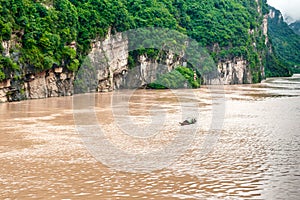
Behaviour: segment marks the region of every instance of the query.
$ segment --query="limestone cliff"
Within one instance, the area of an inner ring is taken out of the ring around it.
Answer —
[[[108,37],[104,41],[100,41],[94,42],[92,51],[90,57],[93,62],[98,62],[99,66],[98,65],[97,73],[98,85],[97,90],[101,92],[106,91],[111,91],[120,88],[122,84],[124,76],[128,69],[127,67],[128,61],[128,40],[123,37],[121,33],[117,33],[115,36],[111,36],[109,31]],[[105,62],[99,62],[99,58],[105,60]]]
[[[101,92],[114,90],[125,86],[124,78],[127,72],[128,54],[128,40],[119,33],[111,36],[110,32],[104,40],[94,40],[92,43],[92,48],[90,53],[88,56],[89,63],[92,67],[89,68],[85,66],[87,62],[84,62],[78,73],[78,78],[85,82],[84,85],[88,84],[89,80],[96,80],[96,83],[95,83],[85,90],[81,90],[80,92],[88,92],[97,90]],[[40,72],[34,72],[24,70],[21,80],[14,80],[13,78],[7,79],[0,83],[0,102],[13,101],[24,99],[32,99],[52,97],[73,95],[74,85],[75,73],[71,72],[64,67],[56,66],[51,69]],[[5,56],[11,57],[12,55],[9,54],[12,41],[6,41],[2,43],[4,49]],[[70,47],[76,50],[76,43],[72,42]],[[78,87],[77,83],[74,87]],[[80,75],[85,74],[80,77]]]
[[[75,82],[75,89],[74,87],[75,73],[69,71],[66,67],[54,66],[50,69],[39,72],[33,72],[29,70],[23,70],[22,78],[16,80],[11,77],[7,79],[0,84],[0,102],[19,100],[22,99],[31,99],[53,97],[71,95],[75,92],[86,92],[97,91],[101,92],[110,91],[121,88],[141,88],[156,80],[159,75],[167,73],[171,71],[180,65],[185,65],[186,61],[183,59],[184,55],[178,56],[171,52],[165,52],[155,58],[150,58],[145,54],[139,55],[137,59],[137,65],[129,70],[128,65],[128,58],[129,40],[120,33],[112,34],[110,29],[105,38],[92,41],[91,46],[91,50],[86,60],[82,64],[76,76],[79,81]],[[260,73],[259,77],[264,77],[264,67],[262,63],[262,56],[259,57],[258,66],[251,67],[247,59],[242,56],[233,56],[230,58],[219,59],[215,64],[217,70],[210,74],[205,74],[202,78],[204,84],[241,84],[253,82],[253,71]],[[264,36],[264,44],[268,45],[268,24],[267,15],[264,16],[257,0],[257,7],[262,19],[260,30],[254,29],[249,29],[249,36],[253,38],[252,48],[256,49],[257,43],[257,38]],[[18,54],[11,55],[10,50],[17,45],[17,36],[13,35],[11,40],[2,42],[3,56],[9,57],[14,60],[18,60]],[[220,49],[218,44],[214,44],[210,52],[219,53]],[[75,41],[68,45],[76,51],[76,43]],[[256,50],[259,55],[264,54]]]
[[[29,66],[21,65],[21,70],[16,78],[13,76],[17,74],[11,73],[10,77],[1,82],[0,83],[0,102],[15,101],[26,99],[34,99],[52,97],[64,96],[68,96],[73,94],[73,85],[75,73],[71,72],[67,69],[59,66],[54,66],[50,69],[39,72],[34,72],[27,67]],[[16,62],[19,60],[20,53],[11,51],[15,49],[17,45],[21,45],[18,41],[17,35],[13,35],[11,39],[7,41],[2,41],[3,56],[10,58]]]
[[[30,99],[44,98],[51,97],[65,96],[69,96],[73,94],[73,87],[74,73],[65,71],[64,73],[61,68],[54,68],[53,70],[49,70],[42,72],[34,74],[30,74],[26,75],[27,77],[24,82],[25,98]]]
[[[102,40],[94,40],[92,43],[92,47],[91,51],[81,66],[77,74],[75,85],[75,93],[82,93],[95,91],[104,92],[110,91],[121,88],[124,84],[124,78],[128,70],[128,40],[120,33],[113,35],[109,33],[106,38]]]
[[[120,33],[113,35],[109,34],[104,40],[95,40],[92,44],[92,49],[86,61],[84,62],[76,77],[81,81],[75,82],[75,89],[77,93],[84,92],[96,91],[103,92],[111,91],[113,90],[123,88],[141,88],[155,80],[159,74],[163,74],[169,72],[175,68],[175,67],[180,65],[180,58],[171,52],[166,53],[162,62],[158,62],[157,58],[150,58],[145,54],[138,56],[138,65],[131,69],[128,68],[128,39]],[[159,57],[160,61],[163,58]]]
[[[269,47],[268,28],[268,14],[263,15],[262,9],[259,4],[259,0],[256,0],[257,6],[257,10],[259,14],[262,19],[260,29],[250,29],[248,32],[249,36],[253,38],[253,42],[251,46],[256,54],[259,55],[257,64],[255,62],[255,66],[251,66],[247,59],[242,56],[235,56],[229,59],[222,59],[217,62],[217,74],[209,75],[203,77],[203,83],[206,84],[247,84],[259,81],[265,77],[265,71],[263,62],[266,52],[266,47],[270,51],[272,47]],[[262,41],[264,37],[264,44],[265,48],[259,49],[257,46],[261,39]],[[215,44],[211,51],[218,52],[218,44]],[[255,80],[253,76],[253,75],[255,75]]]
[[[252,78],[250,70],[248,66],[247,61],[241,58],[235,58],[232,60],[220,61],[217,65],[218,74],[217,77],[214,77],[210,78],[206,76],[203,77],[203,83],[206,84],[226,84],[224,85],[233,84],[241,84],[250,83],[252,82]]]
[[[11,79],[8,79],[2,82],[0,82],[0,104],[1,102],[5,102],[9,99],[7,99],[7,95],[10,90],[11,85],[10,80]]]
[[[166,28],[180,32],[191,38],[203,47],[207,49],[215,63],[215,70],[209,74],[202,74],[203,82],[207,84],[229,84],[256,83],[263,79],[267,56],[266,50],[270,44],[268,36],[267,4],[265,0],[249,0],[241,2],[233,1],[181,1],[167,1],[158,1],[140,2],[130,1],[102,2],[60,1],[49,3],[37,1],[3,2],[0,23],[0,76],[1,83],[0,92],[1,101],[6,101],[67,95],[71,95],[75,92],[108,91],[121,88],[143,87],[154,80],[161,74],[169,72],[178,66],[185,63],[189,66],[196,65],[190,59],[199,60],[203,59],[193,55],[192,58],[186,55],[178,56],[185,48],[178,47],[178,52],[172,48],[173,53],[165,49],[161,55],[151,54],[148,50],[160,50],[165,44],[153,45],[153,40],[160,41],[166,33],[154,35],[148,31],[143,32],[147,36],[142,38],[133,36],[138,42],[143,41],[149,45],[142,49],[138,44],[134,50],[138,52],[132,60],[128,53],[131,44],[120,32],[124,32],[133,27],[137,29],[145,27]],[[202,73],[207,73],[211,68],[211,61],[206,64],[193,66],[198,76]],[[169,37],[171,46],[180,44],[180,40],[186,41],[185,37],[180,37],[176,32],[175,37]],[[9,12],[11,8],[15,8],[13,12]]]
[[[139,88],[144,87],[148,84],[156,80],[159,75],[167,73],[171,71],[175,68],[183,63],[182,59],[183,58],[179,56],[175,56],[172,52],[167,52],[162,62],[158,62],[158,58],[150,58],[145,54],[139,56],[138,61],[138,65],[131,69],[126,76],[124,84],[125,84],[124,87],[129,88]]]
[[[74,73],[70,72],[64,72],[53,69],[42,72],[33,74],[26,74],[22,80],[18,80],[8,79],[0,83],[0,102],[15,101],[26,99],[34,99],[51,97],[68,96],[73,95],[73,87]]]

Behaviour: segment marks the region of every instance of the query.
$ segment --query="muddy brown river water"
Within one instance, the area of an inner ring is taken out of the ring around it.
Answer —
[[[80,95],[72,97],[52,98],[0,104],[0,199],[273,199],[300,199],[300,76],[296,75],[290,78],[275,78],[269,79],[260,84],[248,85],[232,85],[221,87],[205,87],[195,90],[125,90],[107,93]],[[189,117],[197,118],[197,124],[181,127],[178,123]]]

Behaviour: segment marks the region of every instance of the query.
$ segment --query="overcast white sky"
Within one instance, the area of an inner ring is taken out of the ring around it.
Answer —
[[[268,4],[272,6],[281,11],[281,13],[285,15],[286,14],[295,19],[300,19],[300,0],[267,0]]]

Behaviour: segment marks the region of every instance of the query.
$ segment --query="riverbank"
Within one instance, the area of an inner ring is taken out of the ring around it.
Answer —
[[[59,69],[55,71],[50,71],[46,73],[41,73],[34,76],[33,75],[28,78],[26,82],[24,82],[18,89],[18,93],[14,84],[10,78],[4,81],[0,82],[0,103],[16,101],[25,100],[36,99],[40,99],[52,97],[68,96],[72,96],[74,92],[74,88],[73,84],[74,78],[74,73],[68,72],[63,72]],[[262,84],[267,83],[271,80],[292,80],[296,81],[300,76],[300,74],[295,74],[291,77],[281,77],[268,78],[262,81]]]

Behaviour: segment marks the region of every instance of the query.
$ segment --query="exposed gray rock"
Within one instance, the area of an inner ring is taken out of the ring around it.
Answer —
[[[3,53],[2,52],[3,56],[8,57],[10,56],[11,40],[7,41],[2,41]]]
[[[252,81],[252,77],[249,69],[247,65],[247,61],[240,58],[237,58],[231,61],[219,62],[218,65],[218,70],[220,74],[219,76],[223,84],[238,84],[251,83]]]
[[[9,89],[11,86],[11,84],[10,79],[8,79],[2,82],[0,82],[0,103],[5,102],[9,101],[8,100],[7,93],[8,95]]]
[[[83,63],[77,75],[79,80],[79,85],[74,85],[75,74],[61,67],[57,67],[53,69],[45,71],[39,73],[27,74],[26,79],[17,81],[17,87],[5,86],[4,82],[0,83],[0,102],[24,98],[31,99],[72,95],[78,86],[78,92],[84,92],[99,91],[101,92],[110,91],[121,88],[140,88],[156,80],[159,75],[167,73],[181,65],[185,66],[187,61],[183,59],[184,55],[177,56],[171,52],[167,52],[158,58],[148,58],[147,55],[140,55],[138,59],[138,65],[132,69],[128,69],[128,39],[123,37],[122,33],[118,33],[113,36],[110,31],[104,40],[95,40],[92,44],[92,49],[87,58],[87,61]],[[216,62],[217,70],[211,74],[207,74],[203,75],[204,84],[235,84],[252,83],[251,71],[246,60],[242,58],[234,58],[230,60]],[[1,45],[3,46],[3,55],[10,57],[16,62],[18,61],[18,55],[12,55],[9,51],[17,45],[16,40],[12,39],[11,41],[3,41]],[[266,37],[265,44],[268,44],[267,29],[267,15],[264,16],[261,28],[262,34]],[[218,44],[214,44],[212,51],[218,52],[220,50]],[[72,40],[70,47],[76,50],[76,42]],[[264,68],[262,64],[260,67],[262,77],[264,77]],[[255,34],[259,30],[249,30],[249,34]],[[258,6],[259,13],[263,14],[260,7]],[[273,13],[268,15],[272,17]],[[257,45],[254,43],[254,47]]]
[[[54,70],[48,70],[50,71],[27,75],[28,79],[27,80],[24,84],[25,93],[27,99],[34,99],[52,97],[65,96],[69,96],[73,94],[73,87],[74,73],[70,72],[60,73],[55,73]]]
[[[164,60],[160,63],[158,63],[158,61],[154,59],[148,58],[147,55],[140,55],[138,59],[139,63],[137,66],[130,70],[129,71],[126,77],[125,82],[125,86],[123,87],[130,88],[138,88],[143,87],[152,82],[156,80],[159,75],[167,73],[171,71],[180,65],[183,65],[183,61],[182,56],[175,56],[172,52],[168,52]]]
[[[109,33],[105,40],[101,41],[94,41],[92,50],[88,57],[90,61],[92,68],[81,69],[85,72],[90,73],[89,71],[95,71],[97,75],[97,81],[98,81],[96,89],[101,92],[110,91],[120,88],[123,84],[122,83],[128,69],[128,40],[120,33],[118,33],[112,37]],[[94,88],[90,88],[90,90],[94,90]]]

